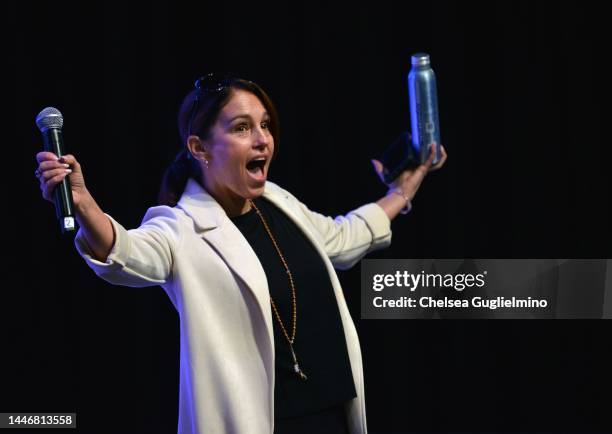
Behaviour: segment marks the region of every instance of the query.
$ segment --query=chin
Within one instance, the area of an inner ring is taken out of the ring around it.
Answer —
[[[260,187],[254,187],[256,188],[251,187],[247,189],[247,193],[246,198],[249,199],[253,199],[263,195],[265,188],[265,184]]]

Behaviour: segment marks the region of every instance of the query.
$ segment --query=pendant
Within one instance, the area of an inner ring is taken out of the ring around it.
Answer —
[[[294,364],[294,371],[299,375],[302,380],[307,380],[307,377],[303,372],[299,366],[295,353],[291,344],[290,343],[290,347]]]

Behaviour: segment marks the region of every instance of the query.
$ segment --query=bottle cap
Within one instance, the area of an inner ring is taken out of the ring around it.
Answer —
[[[428,54],[424,53],[417,53],[411,56],[411,64],[414,66],[426,66],[430,64],[430,59]]]

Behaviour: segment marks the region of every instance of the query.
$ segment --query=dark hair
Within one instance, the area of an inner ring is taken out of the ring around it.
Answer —
[[[278,115],[275,107],[268,95],[260,86],[251,81],[239,78],[230,78],[225,82],[225,86],[220,90],[212,92],[203,92],[197,89],[192,90],[183,100],[178,115],[178,127],[183,146],[181,150],[166,170],[164,174],[158,198],[158,202],[162,205],[175,206],[183,193],[188,179],[191,177],[200,183],[203,176],[199,161],[192,157],[187,147],[187,140],[190,134],[189,128],[191,123],[191,133],[205,140],[210,137],[212,127],[215,123],[221,110],[230,100],[236,90],[248,91],[258,97],[270,116],[269,128],[275,144],[274,157],[277,153],[280,129]],[[191,113],[196,105],[196,113]],[[194,105],[196,97],[200,99]]]

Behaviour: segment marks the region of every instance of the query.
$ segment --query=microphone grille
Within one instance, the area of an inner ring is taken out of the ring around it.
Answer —
[[[61,129],[63,125],[63,117],[60,111],[53,107],[47,107],[40,112],[36,118],[36,123],[41,132],[43,132],[50,128]]]

